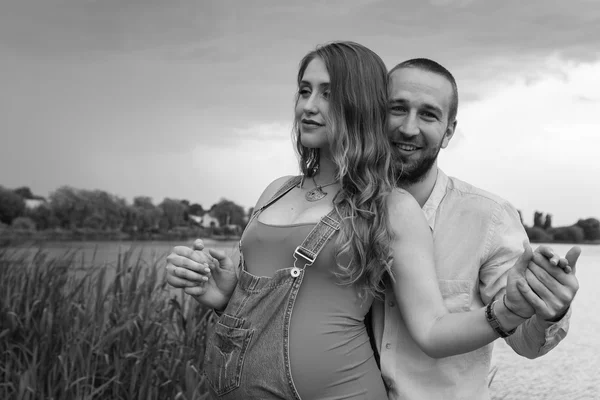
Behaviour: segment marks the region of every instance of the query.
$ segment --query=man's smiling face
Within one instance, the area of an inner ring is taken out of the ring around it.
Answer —
[[[388,133],[393,146],[394,159],[401,174],[398,182],[410,184],[419,182],[435,164],[440,149],[446,147],[454,131],[456,122],[448,123],[449,111],[453,93],[452,85],[444,76],[417,68],[409,67],[395,70],[390,75],[389,96]]]

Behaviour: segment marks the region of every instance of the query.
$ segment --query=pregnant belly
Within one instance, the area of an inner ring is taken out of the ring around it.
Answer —
[[[383,399],[387,398],[381,375],[376,363],[363,320],[364,314],[359,310],[359,315],[350,315],[355,310],[350,307],[350,312],[341,307],[339,301],[334,304],[315,296],[303,296],[299,293],[292,315],[290,330],[290,361],[292,377],[297,390],[302,399]]]

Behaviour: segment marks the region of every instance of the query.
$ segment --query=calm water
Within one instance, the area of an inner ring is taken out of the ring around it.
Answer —
[[[600,246],[581,246],[583,251],[578,264],[577,274],[580,284],[580,289],[573,304],[573,314],[569,333],[559,346],[543,357],[531,360],[518,356],[501,340],[496,340],[493,363],[499,368],[491,387],[493,399],[536,399],[541,400],[586,399],[600,399],[600,295]],[[51,254],[60,255],[70,248],[80,249],[77,259],[82,268],[105,263],[109,268],[114,265],[119,253],[133,247],[137,255],[143,248],[144,258],[150,262],[156,261],[160,267],[164,266],[164,258],[173,246],[181,243],[156,242],[137,245],[126,242],[118,244],[108,243],[50,243],[44,246]],[[228,251],[233,250],[237,243],[207,241],[207,245],[222,248]],[[553,245],[557,251],[564,254],[570,246],[564,245]],[[91,261],[95,252],[95,262]]]
[[[549,400],[600,399],[600,295],[600,246],[581,246],[583,251],[577,266],[577,272],[580,288],[572,305],[573,311],[569,333],[565,339],[558,346],[545,356],[534,360],[529,360],[519,356],[501,340],[496,341],[493,361],[499,368],[491,387],[494,399],[545,399]],[[564,254],[571,247],[566,245],[552,245],[559,253]]]

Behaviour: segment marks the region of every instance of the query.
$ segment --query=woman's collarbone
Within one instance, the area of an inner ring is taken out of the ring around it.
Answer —
[[[277,225],[291,225],[300,224],[317,223],[321,218],[329,213],[333,209],[332,204],[329,202],[314,205],[300,204],[283,204],[277,205],[276,203],[264,210],[259,217],[260,221],[266,224]]]

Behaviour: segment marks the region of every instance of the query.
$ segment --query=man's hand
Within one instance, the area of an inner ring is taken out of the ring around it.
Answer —
[[[176,288],[183,288],[185,293],[192,295],[197,301],[211,308],[220,309],[225,308],[237,284],[237,276],[233,262],[225,253],[214,249],[208,249],[208,254],[204,252],[204,243],[199,239],[194,242],[194,249],[183,246],[176,246],[167,258],[167,283]]]
[[[549,322],[555,322],[561,319],[567,312],[579,288],[579,284],[576,275],[576,264],[582,250],[578,246],[574,246],[567,253],[565,258],[569,268],[558,268],[547,261],[549,260],[539,254],[534,254],[533,261],[529,266],[525,274],[528,285],[524,285],[521,289],[522,293],[533,308],[538,317]],[[558,266],[562,265],[559,261]]]
[[[526,275],[530,261],[533,257],[533,252],[527,241],[523,241],[524,251],[515,263],[515,264],[508,272],[507,278],[506,297],[505,302],[507,307],[512,313],[525,319],[529,318],[535,314],[535,309],[528,301],[525,296],[519,288],[521,286],[528,286]]]

